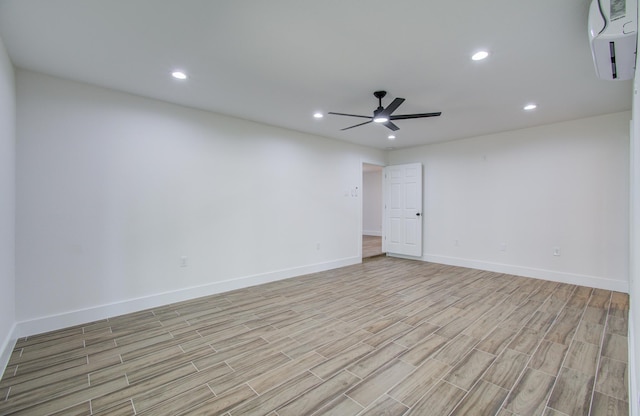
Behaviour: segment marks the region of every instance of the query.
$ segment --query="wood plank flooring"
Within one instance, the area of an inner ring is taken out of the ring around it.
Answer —
[[[170,305],[18,340],[0,384],[0,415],[296,415],[500,415],[628,415],[627,319],[629,300],[627,294],[468,269],[377,256],[361,264]]]
[[[382,247],[382,237],[378,236],[373,236],[363,235],[362,252],[362,259],[381,255],[383,254]]]

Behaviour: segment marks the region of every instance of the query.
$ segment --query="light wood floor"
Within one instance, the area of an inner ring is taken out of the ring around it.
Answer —
[[[0,414],[24,415],[270,415],[501,415],[627,415],[627,326],[628,298],[626,294],[480,271],[377,256],[357,265],[180,303],[19,340],[0,384]]]
[[[383,254],[382,247],[382,237],[378,236],[373,236],[363,235],[362,252],[362,259],[381,255]]]

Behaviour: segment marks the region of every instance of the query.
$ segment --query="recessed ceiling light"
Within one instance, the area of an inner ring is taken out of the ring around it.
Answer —
[[[379,123],[384,123],[388,121],[388,118],[384,117],[375,117],[373,120],[374,122]]]
[[[319,112],[315,112],[317,113],[314,113],[313,117],[317,119],[323,118],[323,114]]]
[[[529,111],[533,110],[537,108],[537,105],[532,103],[523,107],[524,110]]]
[[[396,137],[395,135],[389,135],[388,138],[389,140],[393,140],[397,138]]]
[[[482,60],[488,57],[489,53],[486,51],[479,51],[472,55],[471,59],[475,61]]]
[[[171,75],[175,78],[178,79],[183,80],[187,79],[187,77],[186,73],[182,71],[176,70],[177,71],[173,71]]]

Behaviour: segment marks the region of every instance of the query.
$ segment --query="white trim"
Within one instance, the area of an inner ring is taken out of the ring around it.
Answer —
[[[628,363],[629,385],[629,394],[630,416],[638,416],[638,406],[639,402],[638,389],[638,375],[636,371],[636,365],[634,329],[633,316],[633,309],[628,312]],[[632,304],[633,300],[631,300]]]
[[[625,293],[629,293],[629,285],[628,281],[608,279],[600,277],[528,267],[475,260],[437,255],[431,255],[427,254],[415,259],[424,261],[455,266],[464,267],[495,272],[565,283],[621,292]]]
[[[338,260],[259,274],[176,290],[99,306],[52,315],[19,322],[13,333],[19,337],[23,337],[99,320],[169,304],[252,286],[290,278],[307,274],[320,272],[361,263],[362,259],[358,257],[351,257]]]
[[[18,338],[16,334],[17,334],[17,326],[15,322],[2,344],[0,344],[0,374],[3,374],[8,364],[9,360],[14,348],[16,342]]]
[[[382,235],[382,231],[380,230],[376,231],[370,230],[363,230],[362,235],[369,236],[377,236],[381,237]]]

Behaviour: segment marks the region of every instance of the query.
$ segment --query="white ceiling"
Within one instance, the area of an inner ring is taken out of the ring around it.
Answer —
[[[595,75],[587,35],[588,0],[442,0],[268,0],[0,0],[0,35],[14,64],[18,67],[251,120],[378,148],[407,147],[631,109],[632,81],[601,81]],[[311,116],[318,110],[370,115],[377,105],[373,90],[388,90],[383,106],[400,96],[407,100],[394,114],[442,111],[442,117],[395,122],[400,128],[395,141],[386,140],[390,130],[374,123],[342,132],[341,128],[367,120],[329,115],[318,121]],[[173,80],[169,74],[175,68],[184,69],[191,77],[186,81]],[[489,59],[471,62],[470,55],[481,48],[491,52]],[[538,109],[530,113],[521,109],[528,102],[538,103]]]

